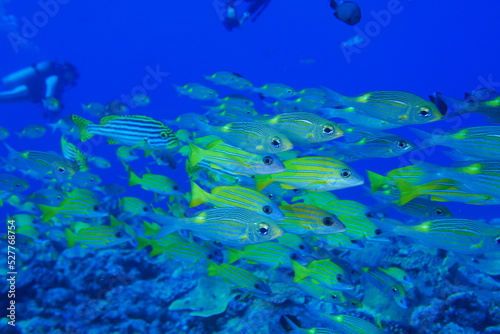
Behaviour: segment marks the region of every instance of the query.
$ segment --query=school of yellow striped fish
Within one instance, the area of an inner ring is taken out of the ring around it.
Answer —
[[[285,325],[293,333],[389,333],[384,325],[397,311],[402,314],[396,321],[406,321],[404,315],[419,306],[415,290],[417,271],[406,268],[402,262],[388,266],[377,257],[377,250],[397,246],[401,252],[444,250],[456,255],[458,262],[477,257],[480,262],[499,261],[500,227],[491,222],[462,218],[448,209],[445,202],[457,202],[495,210],[500,203],[500,124],[437,131],[446,117],[434,103],[409,92],[397,91],[373,91],[355,96],[345,96],[326,87],[295,89],[284,84],[268,83],[258,87],[238,74],[222,71],[204,77],[202,83],[182,83],[174,87],[181,99],[189,98],[200,102],[199,110],[172,119],[154,119],[148,115],[149,97],[139,94],[132,99],[140,113],[132,115],[126,105],[92,103],[82,105],[82,110],[51,124],[52,134],[42,125],[30,125],[17,134],[26,145],[22,147],[11,147],[8,129],[0,128],[0,137],[9,153],[3,160],[0,187],[1,206],[14,208],[18,235],[27,244],[37,244],[39,240],[49,240],[71,247],[89,248],[96,252],[105,248],[134,249],[150,257],[163,256],[182,265],[203,265],[207,276],[216,276],[232,285],[234,302],[245,298],[271,303],[281,291],[272,291],[276,283],[283,283],[303,299],[308,311],[328,326],[302,329],[284,313]],[[354,168],[349,164],[363,159],[382,158],[393,159],[413,151],[442,145],[456,163],[443,167],[426,161],[415,161],[382,175],[370,170],[377,168],[366,159],[366,168]],[[500,96],[480,90],[469,94],[453,112],[457,115],[476,112],[493,120],[500,115]],[[154,193],[154,201],[148,202],[138,197],[123,196],[126,188],[118,184],[105,184],[99,175],[99,169],[108,169],[128,179],[128,187]],[[30,150],[29,141],[49,135],[60,136],[61,147],[42,151]],[[409,125],[420,140],[418,144],[389,131]],[[100,145],[116,145],[116,158],[98,156]],[[341,198],[349,191],[336,191],[359,186],[363,195],[356,200]],[[149,169],[134,167],[139,160],[161,167],[162,173],[152,173]],[[185,179],[169,178],[170,168],[186,169]],[[432,133],[412,127],[433,122],[437,125]],[[41,189],[29,189],[30,178],[44,182]],[[235,92],[222,98],[216,90],[222,86]],[[388,218],[386,210],[398,210],[400,219]]]

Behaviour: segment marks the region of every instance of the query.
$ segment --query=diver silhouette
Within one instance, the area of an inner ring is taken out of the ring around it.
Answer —
[[[45,112],[43,117],[50,118],[59,115],[63,108],[61,100],[62,93],[68,88],[76,84],[76,80],[79,76],[75,68],[72,64],[65,62],[42,61],[6,76],[2,80],[4,84],[9,90],[0,92],[0,103],[30,102],[35,103],[42,103]]]
[[[225,11],[222,23],[229,32],[235,28],[242,27],[245,21],[250,20],[253,22],[259,17],[269,4],[271,0],[242,0],[236,1],[232,0],[228,0],[224,7],[225,7]]]

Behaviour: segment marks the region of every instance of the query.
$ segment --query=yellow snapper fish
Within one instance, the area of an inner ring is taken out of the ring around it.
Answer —
[[[436,106],[432,102],[427,101],[416,95],[407,92],[397,91],[375,91],[352,97],[345,96],[327,88],[323,88],[328,94],[329,100],[322,106],[325,108],[343,108],[350,107],[354,108],[356,112],[392,123],[403,124],[422,124],[437,121],[443,117]]]
[[[9,151],[8,158],[8,162],[17,168],[27,173],[33,173],[39,176],[54,176],[59,181],[66,179],[78,171],[78,165],[71,161],[52,153],[37,151],[26,151],[22,153],[15,150],[4,142],[4,144]]]
[[[393,298],[397,305],[404,309],[407,309],[406,294],[403,285],[394,278],[379,268],[372,268],[364,267],[366,268],[361,268],[363,275],[367,281],[379,290]]]
[[[144,94],[140,93],[138,93],[131,98],[131,101],[134,105],[142,107],[149,105],[150,101],[150,97]]]
[[[96,135],[100,135],[107,138],[109,144],[120,144],[136,148],[147,150],[175,149],[180,144],[173,131],[162,123],[146,116],[138,115],[121,116],[117,115],[113,115],[102,117],[99,124],[95,124],[83,118],[76,115],[72,115],[72,120],[79,129],[81,141],[84,142]]]
[[[244,245],[255,244],[269,241],[278,237],[283,233],[283,230],[271,219],[247,209],[234,207],[222,207],[201,211],[196,216],[188,218],[179,218],[167,216],[159,214],[146,214],[151,218],[163,226],[161,230],[156,237],[158,239],[173,232],[184,229],[192,231],[195,235],[204,239],[218,241],[224,244],[231,245]]]
[[[136,241],[135,231],[127,224],[112,220],[111,226],[102,225],[96,226],[92,226],[88,224],[81,223],[77,223],[75,227],[76,229],[75,233],[68,228],[65,229],[66,233],[66,237],[68,244],[68,248],[72,247],[77,243],[78,243],[87,247],[95,249],[107,247],[110,247],[121,244],[128,241],[134,245]]]
[[[223,140],[227,144],[234,146],[251,153],[262,154],[274,154],[292,149],[293,145],[286,135],[264,124],[255,121],[249,122],[237,122],[229,123],[223,126],[215,126],[207,124],[197,119],[200,130],[216,136]]]
[[[189,157],[188,161],[191,166],[195,166],[203,162],[207,162],[210,168],[224,170],[231,172],[250,175],[261,174],[271,174],[284,171],[285,167],[279,158],[273,154],[257,154],[245,151],[237,147],[225,143],[221,140],[215,140],[207,145],[205,149],[199,147],[189,142]]]
[[[271,83],[263,86],[259,88],[253,88],[253,91],[260,94],[265,97],[282,98],[286,98],[295,96],[298,93],[292,88],[284,84],[275,83]]]
[[[285,219],[285,217],[276,203],[261,193],[249,188],[234,186],[222,186],[213,188],[210,193],[205,191],[195,183],[191,181],[191,198],[190,207],[194,207],[207,202],[217,207],[242,207],[253,211],[277,221]]]
[[[430,133],[417,129],[411,129],[422,139],[427,140],[426,147],[433,145],[439,145],[448,147],[454,149],[462,155],[475,158],[479,160],[500,160],[500,126],[478,126],[476,127],[471,127],[452,132],[446,132],[440,131],[436,133]],[[458,156],[460,160],[464,160],[464,157]]]
[[[211,81],[212,82],[217,85],[230,86],[236,83],[241,76],[238,75],[234,73],[226,71],[220,71],[208,76],[204,76],[205,80]]]
[[[180,94],[178,95],[184,95],[192,99],[201,100],[211,100],[215,99],[219,96],[216,91],[208,87],[195,83],[189,83],[182,86],[174,85],[175,90]]]
[[[38,139],[42,137],[46,132],[46,128],[40,125],[28,125],[20,132],[16,132],[19,138],[32,139]]]
[[[481,254],[500,251],[500,228],[488,224],[477,220],[454,218],[427,221],[416,225],[403,225],[386,219],[375,221],[380,228],[378,235],[396,235],[407,236],[428,247],[434,248],[438,248],[454,252],[460,254]]]
[[[224,263],[219,265],[209,260],[208,269],[208,275],[211,276],[218,275],[234,285],[234,288],[241,289],[248,292],[260,295],[268,295],[272,293],[270,287],[261,279],[250,272],[246,270]]]
[[[260,191],[273,182],[280,182],[283,188],[294,189],[303,189],[317,191],[328,191],[335,190],[362,185],[364,182],[363,178],[355,171],[344,163],[334,159],[325,157],[312,156],[283,161],[286,169],[284,172],[268,175],[256,175],[255,177],[257,190]]]
[[[228,263],[231,264],[241,259],[246,259],[249,263],[258,264],[262,264],[274,269],[282,265],[285,265],[291,267],[293,259],[297,259],[299,255],[292,249],[286,246],[276,242],[267,242],[254,245],[245,246],[243,250],[240,250],[226,247],[229,253]]]
[[[278,115],[262,122],[286,135],[292,142],[303,144],[324,142],[332,140],[343,135],[343,132],[337,124],[318,115],[306,112],[292,112]]]
[[[312,236],[316,235],[329,234],[344,232],[346,228],[344,224],[333,214],[313,206],[300,203],[289,205],[284,205],[279,207],[286,219],[277,223],[286,233],[291,233],[299,235],[307,235]]]

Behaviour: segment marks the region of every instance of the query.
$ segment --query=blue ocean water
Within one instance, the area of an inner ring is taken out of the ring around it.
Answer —
[[[62,116],[74,114],[92,118],[82,112],[81,105],[93,102],[105,103],[138,93],[147,79],[156,76],[156,85],[146,91],[152,102],[146,107],[131,109],[130,114],[142,114],[160,120],[172,120],[185,113],[202,113],[210,102],[193,100],[178,95],[172,86],[195,82],[211,86],[222,96],[235,92],[227,88],[212,85],[202,78],[218,71],[231,71],[242,75],[256,86],[272,83],[284,83],[296,89],[325,86],[348,96],[374,90],[398,90],[410,92],[425,98],[436,91],[462,100],[464,92],[485,87],[500,90],[498,2],[493,0],[465,1],[382,0],[358,1],[364,13],[361,22],[355,26],[349,26],[336,19],[327,1],[295,1],[273,0],[258,19],[230,32],[221,24],[220,0],[194,1],[177,0],[145,2],[117,1],[42,1],[1,1],[0,13],[5,17],[10,15],[17,20],[17,27],[3,25],[0,37],[0,77],[42,60],[68,61],[75,65],[80,75],[76,86],[65,92],[63,99],[65,106]],[[0,126],[7,128],[12,134],[4,141],[19,151],[31,150],[60,152],[60,132],[51,133],[40,104],[12,103],[0,105]],[[366,177],[365,170],[369,169],[382,174],[392,169],[408,165],[411,157],[437,164],[450,165],[452,160],[445,155],[441,147],[421,153],[411,153],[397,158],[361,160],[349,164]],[[68,310],[60,305],[62,316],[55,313],[57,303],[43,306],[33,290],[42,278],[36,274],[16,297],[21,307],[17,321],[28,321],[20,311],[33,317],[74,321]],[[106,158],[111,162],[112,168],[91,170],[100,175],[104,184],[114,183],[126,187],[126,195],[153,201],[153,194],[138,187],[127,187],[127,174],[115,156],[115,146],[99,145],[92,148],[92,154]],[[458,203],[445,203],[455,217],[488,220],[499,217],[499,205],[475,206]],[[144,172],[147,166],[154,173],[166,175],[178,181],[183,192],[189,192],[189,180],[182,163],[174,171],[165,166],[147,165],[152,161],[144,159],[131,164],[135,170]],[[169,333],[236,333],[230,326],[211,325],[205,332],[199,326],[190,331],[189,315],[161,318],[173,326]],[[418,126],[422,130],[447,129],[489,124],[486,117],[474,113],[452,119]],[[45,125],[49,131],[38,140],[19,138],[14,134],[31,124]],[[340,198],[356,200],[366,204],[375,204],[362,188],[350,188],[335,192]],[[23,327],[18,333],[39,333],[72,332],[66,327],[46,324],[40,328]],[[103,332],[136,333],[142,330],[107,326],[116,321],[102,316]],[[364,42],[349,48],[343,48],[341,43],[356,35],[363,36]],[[19,212],[17,208],[4,204],[0,209],[2,219]],[[407,126],[389,131],[411,139],[416,138]],[[81,333],[99,332],[99,320],[94,319],[91,326],[79,328]],[[285,332],[274,317],[270,333]],[[26,177],[33,191],[43,186],[39,181]],[[37,307],[50,309],[49,316],[29,310]],[[11,36],[13,32],[27,37],[22,44]],[[226,317],[244,317],[244,307],[239,312],[234,311]],[[128,315],[122,319],[147,319],[140,314]],[[260,112],[266,110],[257,96],[253,94]],[[7,156],[7,150],[1,144],[0,156]],[[126,284],[116,293],[127,294]],[[150,327],[142,332],[160,333]],[[189,274],[178,279],[190,280]],[[64,247],[59,246],[57,254],[61,254]],[[79,299],[67,304],[78,305]],[[412,328],[407,333],[420,333]],[[185,327],[175,327],[177,323],[182,323]],[[26,306],[30,300],[38,302]],[[95,262],[99,260],[94,250]]]

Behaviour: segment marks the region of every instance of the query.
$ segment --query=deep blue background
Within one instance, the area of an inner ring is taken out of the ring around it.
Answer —
[[[347,95],[373,90],[404,90],[426,97],[435,90],[460,99],[465,91],[477,88],[489,77],[500,83],[498,14],[500,3],[494,0],[464,1],[438,1],[408,0],[400,2],[401,13],[390,16],[390,22],[347,62],[339,44],[368,27],[379,26],[370,11],[378,12],[387,8],[388,0],[358,1],[363,11],[363,20],[355,27],[348,26],[334,18],[326,0],[294,1],[274,0],[255,23],[249,23],[241,30],[228,32],[223,28],[213,2],[209,0],[127,1],[71,0],[59,7],[59,12],[30,39],[34,47],[14,50],[5,31],[0,34],[0,77],[37,61],[56,59],[72,62],[81,74],[78,85],[63,96],[66,106],[65,115],[75,113],[83,116],[80,103],[99,102],[104,103],[130,93],[133,87],[141,84],[148,67],[159,67],[170,75],[154,90],[149,92],[152,102],[147,108],[137,109],[137,113],[160,119],[173,119],[184,112],[202,112],[201,106],[208,104],[177,96],[171,85],[202,81],[202,76],[224,69],[242,74],[257,86],[273,82],[285,83],[297,89],[323,85]],[[44,124],[40,106],[32,104],[2,104],[0,108],[0,125],[11,129],[11,137],[6,141],[17,150],[59,150],[60,133],[46,135],[42,140],[18,140],[13,133],[30,124]],[[5,11],[17,17],[22,30],[24,17],[31,22],[41,9],[39,2],[23,0],[4,5]],[[125,177],[124,169],[114,161],[113,148],[100,146],[92,153],[112,160],[114,167],[109,170],[93,170],[102,176],[104,183],[118,182],[124,185],[126,181],[117,177],[117,170]],[[499,206],[472,207],[456,203],[454,213],[471,218],[492,218]],[[357,161],[353,166],[362,173],[366,168],[382,172],[401,166],[401,159]],[[449,164],[439,150],[425,158],[431,162]],[[421,128],[449,128],[458,125],[454,122],[437,122]],[[157,167],[152,170],[176,177],[185,177],[182,172],[173,173],[164,167]],[[474,115],[466,120],[466,125],[483,124],[484,118]],[[395,132],[415,138],[407,127]],[[146,197],[151,195],[135,187],[139,196]],[[5,155],[5,149],[0,145],[0,155]],[[140,164],[135,166],[141,173]],[[230,93],[217,87],[221,92]]]

